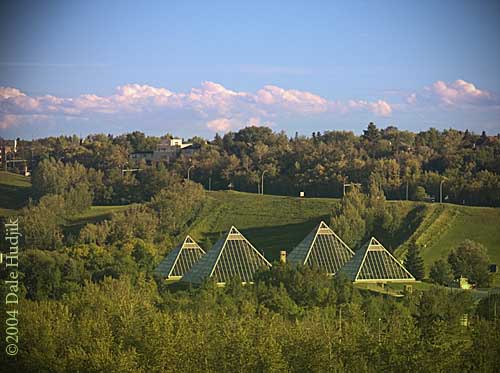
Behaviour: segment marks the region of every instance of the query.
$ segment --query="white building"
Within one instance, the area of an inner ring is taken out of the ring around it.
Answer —
[[[152,152],[138,152],[130,154],[130,158],[137,161],[141,160],[145,160],[149,164],[162,161],[164,162],[168,162],[175,159],[182,154],[190,156],[196,152],[200,147],[199,145],[190,143],[183,143],[183,140],[179,138],[173,138],[171,139],[166,139],[162,140],[162,142],[158,144],[156,150]]]

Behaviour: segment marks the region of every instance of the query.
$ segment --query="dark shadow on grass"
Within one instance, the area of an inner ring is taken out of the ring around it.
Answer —
[[[30,197],[31,189],[30,187],[23,187],[0,184],[0,207],[8,209],[19,209],[27,205]]]
[[[263,252],[265,257],[270,261],[279,260],[279,251],[284,250],[289,252],[306,237],[309,232],[322,220],[329,224],[329,215],[312,218],[301,223],[282,225],[256,227],[241,229],[237,227],[244,236],[261,252]],[[207,247],[207,243],[215,244],[217,240],[224,236],[227,231],[212,232],[205,233],[202,240],[200,242],[203,248],[208,250],[212,247]],[[227,230],[230,228],[228,225]]]

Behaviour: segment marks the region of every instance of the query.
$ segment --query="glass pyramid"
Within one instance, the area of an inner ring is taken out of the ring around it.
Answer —
[[[182,281],[196,284],[200,284],[208,278],[214,278],[218,284],[225,284],[230,278],[237,277],[241,279],[243,283],[253,283],[253,276],[258,269],[265,267],[271,267],[271,265],[259,251],[258,251],[233,225],[226,235],[217,241],[211,250],[210,250],[183,276]]]
[[[349,261],[355,254],[328,226],[325,222],[321,221],[319,225],[305,237],[303,241],[292,250],[288,257],[289,262],[295,265],[300,264],[318,267],[330,275],[333,275],[339,271],[345,263]]]
[[[357,251],[352,259],[345,265],[341,271],[352,281],[356,283],[368,283],[401,282],[416,281],[413,276],[400,262],[373,237],[361,249]]]
[[[187,235],[183,243],[178,246],[171,251],[158,266],[155,271],[155,274],[167,279],[181,279],[184,274],[191,269],[194,263],[198,261],[205,253],[203,249],[188,235]]]

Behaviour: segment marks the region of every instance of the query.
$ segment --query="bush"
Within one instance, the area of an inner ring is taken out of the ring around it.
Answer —
[[[448,263],[441,259],[438,260],[431,266],[429,275],[431,280],[435,283],[446,286],[450,285],[453,279],[453,275],[450,267]]]

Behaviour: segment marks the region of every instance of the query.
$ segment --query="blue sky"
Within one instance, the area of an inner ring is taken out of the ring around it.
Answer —
[[[237,2],[233,0],[218,2],[159,1],[155,2],[93,1],[18,1],[0,4],[0,136],[27,138],[59,134],[116,133],[138,130],[157,135],[169,132],[186,137],[197,135],[212,137],[214,133],[235,130],[246,125],[270,125],[273,129],[306,134],[319,130],[348,129],[358,133],[372,120],[381,127],[392,125],[416,131],[431,127],[468,129],[500,133],[500,2],[496,1],[322,1],[282,2],[260,1]]]

